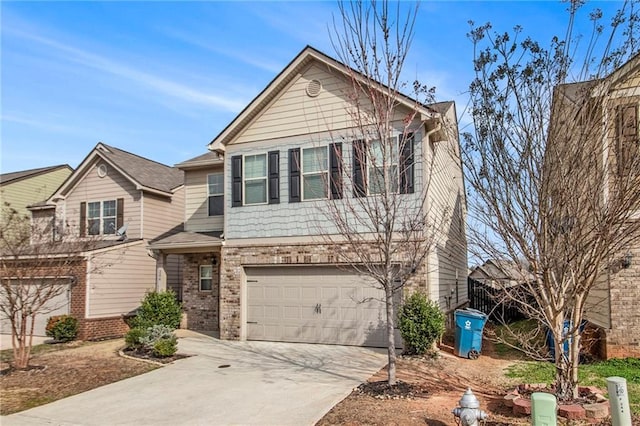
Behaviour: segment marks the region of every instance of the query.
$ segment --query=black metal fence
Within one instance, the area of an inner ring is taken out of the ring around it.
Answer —
[[[505,301],[503,290],[489,286],[472,278],[468,278],[468,293],[470,301],[470,307],[478,310],[488,315],[490,320],[494,322],[504,323],[508,323],[525,318],[518,308],[516,304],[512,302]]]

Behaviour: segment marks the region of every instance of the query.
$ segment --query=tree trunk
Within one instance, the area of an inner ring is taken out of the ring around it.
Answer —
[[[392,283],[388,283],[385,287],[385,297],[387,326],[388,348],[388,385],[392,386],[396,384],[396,363],[395,340],[395,320],[394,315],[393,292]]]

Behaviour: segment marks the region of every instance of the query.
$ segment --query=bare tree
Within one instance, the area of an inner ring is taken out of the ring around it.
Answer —
[[[54,225],[53,220],[43,227],[32,225],[30,218],[21,214],[5,202],[2,211],[2,221],[0,227],[0,315],[10,324],[13,350],[13,367],[19,369],[28,368],[30,357],[36,317],[48,314],[60,308],[54,301],[69,290],[74,283],[79,270],[83,270],[84,260],[88,253],[102,243],[94,238],[80,239],[76,238],[70,239],[60,236],[56,239],[52,238]],[[97,266],[93,265],[92,271],[97,270]]]
[[[557,395],[561,401],[577,397],[578,369],[581,335],[585,312],[595,316],[602,305],[593,292],[607,275],[619,269],[621,257],[630,246],[640,241],[640,222],[634,217],[640,209],[640,156],[638,146],[637,114],[624,116],[619,92],[614,96],[617,84],[638,73],[636,52],[637,14],[631,3],[626,4],[612,20],[609,34],[605,34],[601,12],[596,10],[590,14],[594,29],[579,45],[573,30],[583,2],[568,2],[568,29],[565,36],[553,38],[548,48],[523,35],[519,26],[510,33],[494,33],[489,25],[473,26],[469,35],[475,47],[474,65],[477,76],[470,87],[471,103],[475,134],[466,134],[463,155],[466,167],[466,181],[470,187],[470,243],[478,257],[508,260],[521,268],[522,285],[503,287],[504,298],[519,304],[521,310],[539,324],[539,328],[526,334],[511,333],[520,339],[519,345],[530,355],[541,359],[547,357],[543,336],[547,327],[554,339]],[[637,111],[638,84],[627,86],[622,99],[632,100]],[[621,68],[630,72],[621,76]]]
[[[450,167],[451,154],[457,152],[457,129],[449,129],[445,115],[454,120],[453,108],[427,105],[434,100],[434,90],[416,82],[410,86],[403,83],[403,69],[411,45],[418,6],[410,6],[408,12],[403,12],[400,3],[385,2],[339,2],[340,16],[339,23],[334,23],[334,47],[349,76],[343,93],[347,99],[348,130],[333,136],[334,143],[330,146],[328,201],[319,205],[334,229],[322,233],[324,241],[336,247],[335,256],[337,262],[348,265],[360,274],[371,278],[384,293],[388,355],[388,385],[395,385],[396,345],[394,332],[396,316],[394,303],[403,287],[413,281],[416,288],[426,289],[427,262],[440,231],[450,228],[443,223],[454,215],[463,216],[464,194],[455,191],[459,187],[452,183],[452,202],[444,207],[428,200],[435,164],[439,162],[442,168]],[[436,142],[444,139],[448,142],[436,147]],[[466,269],[466,256],[461,267]],[[408,90],[412,97],[402,95]]]

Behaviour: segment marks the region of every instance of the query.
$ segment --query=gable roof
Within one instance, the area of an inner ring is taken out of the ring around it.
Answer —
[[[346,76],[351,75],[347,72],[350,68],[341,62],[329,56],[310,46],[306,46],[239,114],[232,122],[209,143],[209,150],[224,151],[224,147],[245,128],[265,109],[298,74],[312,62],[318,62]],[[399,92],[397,96],[399,103],[415,109],[417,105],[419,113],[429,116],[435,116],[439,114],[436,110],[413,99]],[[365,76],[353,70],[357,78],[366,80]],[[386,88],[382,83],[376,83],[380,89]]]
[[[137,189],[162,195],[170,196],[175,189],[183,185],[184,181],[184,173],[178,169],[99,142],[96,146],[82,162],[75,172],[65,181],[53,197],[64,196],[84,176],[95,159],[99,158],[109,164],[135,185]]]
[[[65,168],[69,169],[70,171],[74,170],[67,164],[45,167],[13,172],[0,174],[0,184],[13,183],[25,179],[33,177]]]

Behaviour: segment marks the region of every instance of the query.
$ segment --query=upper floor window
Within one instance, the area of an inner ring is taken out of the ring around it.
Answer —
[[[369,194],[379,194],[385,192],[385,183],[388,182],[388,190],[392,193],[397,192],[399,179],[398,166],[398,139],[394,137],[389,139],[389,146],[384,146],[379,140],[371,142],[369,148],[369,154],[368,180],[369,184],[368,189]]]
[[[257,155],[250,155],[244,156],[244,204],[263,204],[267,202],[267,154],[259,154]]]
[[[105,234],[103,235],[115,234],[116,230],[116,200],[106,200],[108,201],[89,202],[87,205],[87,229],[89,235],[96,235]]]
[[[224,181],[224,174],[221,172],[207,175],[208,211],[208,216],[224,215],[224,199],[223,195]]]
[[[251,155],[236,155],[231,157],[231,191],[232,207],[237,207],[245,205],[274,204],[278,204],[280,195],[279,168],[279,151],[271,151],[267,153]]]
[[[619,176],[625,176],[637,166],[640,155],[640,142],[638,124],[638,103],[631,103],[633,104],[622,105],[618,107],[617,112],[616,134],[617,138],[616,157]]]
[[[116,234],[117,230],[124,225],[124,198],[119,198],[116,200],[109,200],[89,202],[80,202],[80,236],[93,235],[112,235]]]
[[[328,194],[328,146],[318,147],[302,149],[302,195],[304,200],[323,199],[327,198]]]
[[[414,135],[410,133],[397,137],[393,137],[388,140],[389,144],[385,146],[379,141],[366,142],[358,139],[352,143],[353,153],[353,196],[358,197],[382,193],[387,190],[393,193],[409,194],[414,192]]]

